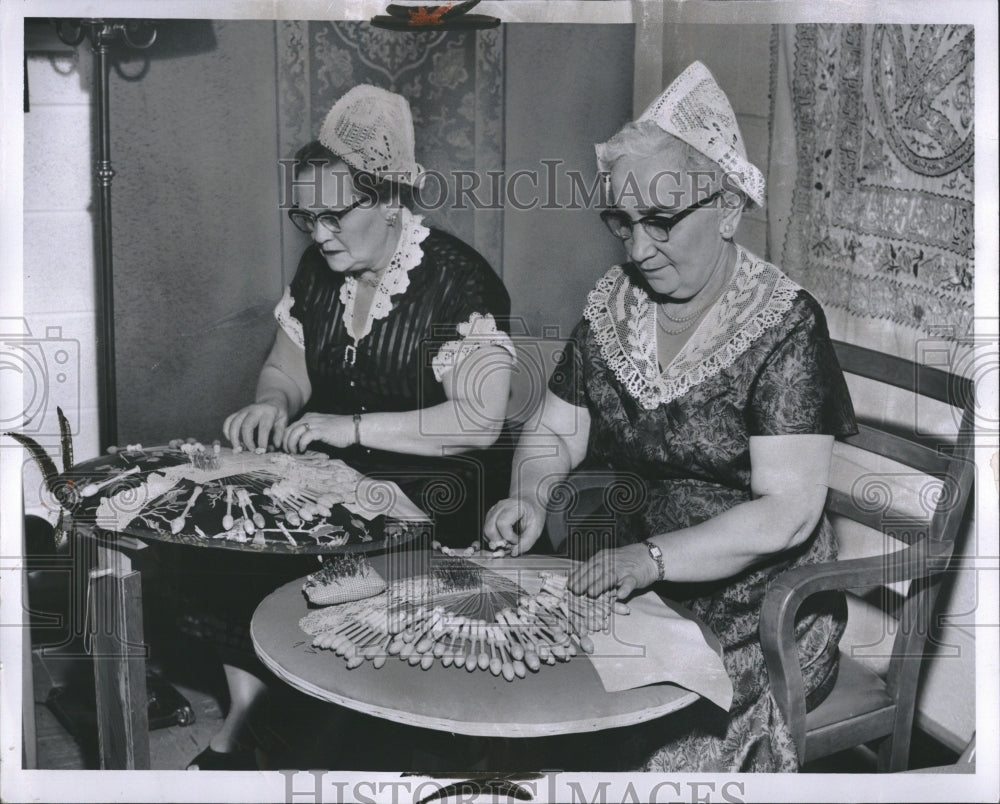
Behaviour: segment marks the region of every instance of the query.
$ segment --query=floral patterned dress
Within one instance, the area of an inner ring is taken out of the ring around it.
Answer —
[[[856,431],[853,407],[818,303],[773,266],[739,248],[733,279],[677,356],[662,373],[656,357],[655,308],[629,265],[612,268],[590,293],[584,317],[573,332],[563,367],[550,380],[550,389],[566,402],[589,409],[591,424],[586,465],[629,473],[643,482],[645,501],[616,515],[615,539],[621,544],[695,525],[750,499],[750,437],[789,434],[847,435]],[[642,768],[652,771],[788,771],[797,769],[794,745],[771,694],[758,634],[760,607],[769,582],[787,568],[835,559],[837,546],[825,515],[806,543],[735,576],[710,583],[660,584],[656,590],[688,606],[719,637],[736,696],[728,714],[705,701],[674,715],[631,729],[612,742],[618,750],[608,769]],[[820,702],[836,679],[838,642],[846,620],[843,596],[813,597],[797,621],[796,636],[810,705]]]

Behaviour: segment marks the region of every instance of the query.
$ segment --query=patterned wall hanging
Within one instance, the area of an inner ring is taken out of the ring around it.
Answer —
[[[487,171],[503,171],[503,29],[410,33],[382,30],[364,22],[281,21],[277,23],[279,122],[279,152],[287,158],[302,144],[315,137],[328,110],[341,95],[354,85],[368,83],[402,94],[411,104],[415,124],[417,161],[427,169],[445,175],[446,203],[437,205],[439,181],[429,178],[424,194],[432,209],[426,211],[428,222],[451,232],[475,247],[501,274],[503,210],[475,209],[467,201],[464,209],[456,208],[454,171],[473,172],[487,182]],[[288,278],[295,272],[295,261],[284,266]],[[491,198],[485,186],[476,195],[485,201]],[[296,251],[285,258],[298,260]]]
[[[794,132],[774,129],[773,138],[795,137],[797,177],[784,247],[783,270],[818,296],[823,305],[842,308],[860,319],[887,319],[930,336],[959,338],[971,332],[973,315],[974,243],[974,185],[973,30],[971,26],[899,25],[822,25],[790,27],[794,37],[794,62],[790,74]]]

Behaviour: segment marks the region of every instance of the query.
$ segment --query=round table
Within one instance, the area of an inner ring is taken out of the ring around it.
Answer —
[[[159,446],[133,450],[123,449],[75,464],[55,481],[73,525],[89,531],[97,539],[114,542],[121,533],[146,541],[255,553],[314,554],[370,553],[408,542],[430,533],[427,518],[399,519],[381,514],[367,520],[337,504],[327,516],[320,514],[307,523],[312,533],[296,529],[263,490],[282,479],[281,467],[268,466],[273,454],[258,455],[249,451],[236,455],[226,447],[219,451],[231,466],[228,470],[216,470],[198,491],[196,500],[191,497],[199,483],[186,478],[169,487],[158,485],[155,492],[142,493],[150,479],[188,467],[189,457],[177,447]],[[239,523],[242,509],[236,499],[227,504],[224,494],[227,487],[245,488],[247,498],[260,518],[258,528],[238,540],[226,537],[221,517],[229,510]],[[352,469],[344,468],[366,484],[367,496],[391,500],[397,491],[386,485],[377,485]],[[131,506],[117,526],[100,521],[98,506],[104,505],[106,520],[118,499],[120,507]],[[275,455],[286,461],[309,461],[309,456]],[[179,517],[185,522],[179,531],[172,532],[169,521]],[[349,533],[348,541],[340,544],[330,534]],[[86,497],[81,492],[89,486],[100,490]]]
[[[259,658],[274,674],[301,692],[360,712],[404,724],[467,735],[493,737],[537,737],[585,732],[631,725],[659,717],[694,703],[701,696],[672,684],[657,684],[615,693],[606,692],[592,664],[581,654],[567,662],[542,666],[538,672],[509,682],[488,672],[444,666],[436,661],[427,671],[392,658],[378,670],[369,661],[349,671],[344,660],[329,650],[312,648],[311,637],[299,628],[299,620],[312,609],[304,595],[301,580],[285,584],[263,600],[256,610],[251,623],[251,637]],[[531,567],[566,571],[568,559],[531,557]],[[385,556],[375,556],[370,560],[377,571],[384,572]]]

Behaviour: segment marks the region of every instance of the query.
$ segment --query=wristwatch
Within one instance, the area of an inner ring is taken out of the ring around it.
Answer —
[[[656,563],[658,571],[658,580],[663,581],[665,578],[665,570],[663,554],[662,550],[655,544],[648,540],[644,542],[651,557]]]

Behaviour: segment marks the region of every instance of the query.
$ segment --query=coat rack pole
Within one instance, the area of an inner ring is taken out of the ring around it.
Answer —
[[[156,28],[148,21],[111,21],[100,19],[56,20],[56,33],[64,43],[76,46],[88,37],[95,57],[96,77],[98,153],[95,173],[98,187],[99,239],[100,262],[97,279],[97,360],[99,407],[99,442],[102,450],[117,443],[117,405],[112,224],[111,188],[115,172],[112,166],[110,148],[110,94],[109,90],[110,44],[119,37],[129,48],[142,49],[150,47],[156,40]]]
[[[96,173],[99,188],[100,246],[101,261],[97,285],[98,293],[98,373],[102,380],[99,387],[100,401],[99,437],[102,450],[117,442],[117,401],[115,347],[111,188],[114,175],[110,154],[110,103],[109,99],[108,26],[96,29],[91,41],[97,69],[98,141],[98,159]]]

